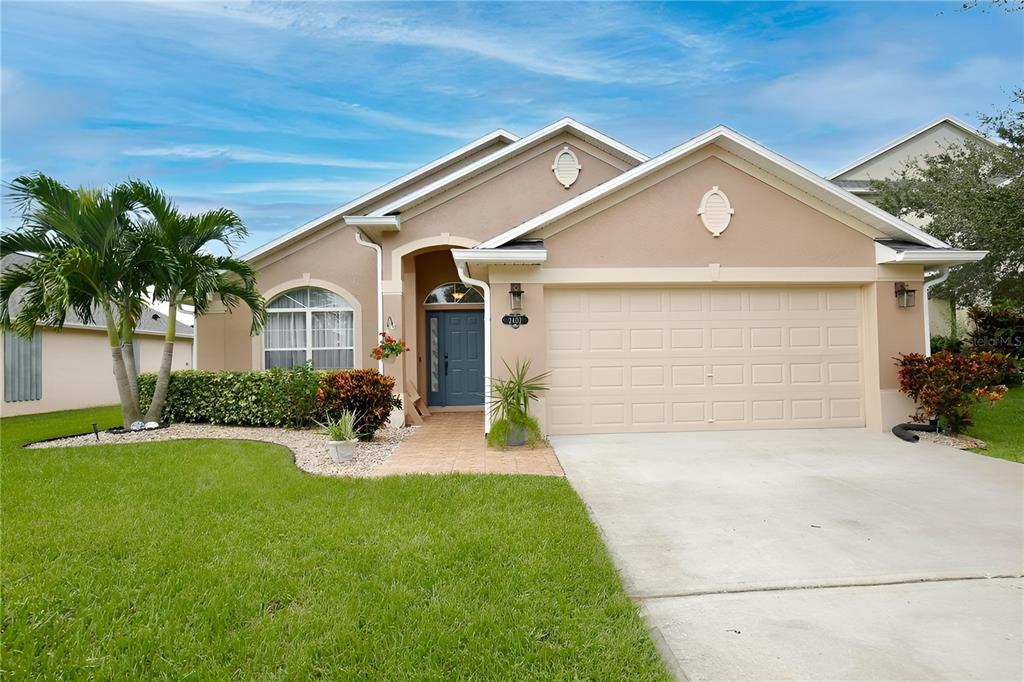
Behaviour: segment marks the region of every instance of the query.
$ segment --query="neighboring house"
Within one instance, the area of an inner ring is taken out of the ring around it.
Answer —
[[[249,337],[250,314],[217,308],[197,321],[199,369],[257,369],[311,361],[319,369],[378,366],[369,355],[380,330],[405,339],[412,352],[378,365],[396,379],[409,421],[428,409],[480,408],[489,378],[505,375],[504,362],[530,359],[533,371],[550,370],[550,389],[535,410],[548,434],[684,430],[864,426],[877,431],[906,419],[913,409],[898,391],[894,355],[925,350],[924,306],[909,304],[908,289],[921,293],[925,267],[979,260],[985,253],[958,251],[728,128],[718,126],[652,159],[572,119],[564,119],[520,139],[500,130],[248,253],[270,310],[264,334]]]
[[[969,141],[984,144],[997,144],[985,136],[982,132],[951,116],[944,116],[895,140],[888,144],[829,175],[828,179],[847,190],[873,203],[877,199],[870,186],[872,180],[883,180],[894,179],[907,164],[925,155],[934,155],[951,146],[962,145]],[[948,300],[932,299],[928,301],[930,321],[930,333],[934,335],[950,335],[952,311]],[[957,328],[964,331],[968,322],[967,310],[957,309]],[[928,220],[910,216],[905,219],[916,226],[923,227]]]
[[[102,312],[90,323],[84,323],[76,314],[69,313],[63,330],[40,326],[30,340],[21,338],[8,331],[3,332],[0,350],[4,356],[0,375],[4,389],[2,416],[12,416],[119,403],[119,399],[113,375],[110,348]],[[167,319],[163,313],[147,307],[137,327],[134,348],[137,365],[141,371],[157,371],[162,355]],[[173,369],[187,369],[192,366],[193,329],[178,322],[176,332]],[[27,262],[32,256],[15,253],[4,255],[0,261],[0,273],[15,264]],[[11,317],[19,310],[20,292],[16,291],[11,299]]]

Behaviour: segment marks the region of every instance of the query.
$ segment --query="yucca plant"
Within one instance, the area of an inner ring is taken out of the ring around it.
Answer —
[[[504,361],[509,378],[492,380],[491,392],[488,398],[488,407],[491,417],[491,426],[487,435],[488,445],[503,449],[509,445],[519,445],[527,443],[533,446],[543,438],[539,423],[529,413],[530,404],[538,399],[541,392],[547,390],[546,382],[550,373],[545,372],[530,377],[530,360],[522,361],[517,360],[514,368]]]
[[[353,411],[349,410],[342,410],[336,418],[328,418],[327,422],[323,425],[326,433],[331,441],[349,441],[357,439],[359,434],[356,429],[356,424],[359,416]]]
[[[355,451],[356,441],[360,435],[356,428],[359,420],[359,414],[352,410],[342,410],[337,417],[328,417],[327,424],[322,424],[328,437],[327,450],[331,460],[337,465],[351,460]]]

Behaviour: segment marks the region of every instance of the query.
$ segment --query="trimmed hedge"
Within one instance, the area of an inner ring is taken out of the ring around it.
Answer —
[[[166,422],[189,422],[252,426],[274,426],[305,427],[321,421],[333,411],[334,404],[322,407],[318,395],[323,385],[336,392],[336,375],[353,375],[344,383],[357,405],[370,405],[377,418],[365,425],[370,437],[379,426],[386,422],[392,407],[399,404],[398,398],[390,394],[395,381],[372,370],[356,370],[330,373],[314,370],[307,366],[298,366],[287,370],[275,369],[264,371],[201,371],[187,370],[172,372],[162,420]],[[140,399],[144,411],[152,398],[156,380],[156,373],[142,373],[139,378]],[[366,401],[366,395],[380,395],[380,386],[388,386],[388,392],[379,400],[388,406],[371,404]],[[343,402],[346,396],[336,395],[336,403]]]

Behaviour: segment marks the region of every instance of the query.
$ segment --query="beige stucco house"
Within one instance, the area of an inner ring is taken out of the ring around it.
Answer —
[[[951,116],[943,116],[894,140],[888,144],[833,172],[827,178],[845,189],[873,203],[876,198],[871,188],[871,181],[895,179],[908,164],[917,162],[926,155],[935,155],[951,147],[963,145],[967,143],[993,145],[998,144],[985,136],[982,132]],[[932,297],[927,302],[930,335],[949,335],[951,331],[952,312],[949,301]],[[957,309],[957,329],[962,330],[967,328],[968,318],[966,309]],[[918,227],[925,227],[928,218],[921,219],[916,216],[908,216],[905,220]]]
[[[727,127],[716,127],[652,159],[570,118],[522,137],[499,130],[247,254],[271,309],[265,333],[251,338],[247,313],[217,310],[200,318],[197,329],[198,369],[257,369],[312,360],[317,368],[378,366],[369,354],[380,330],[405,339],[411,352],[378,365],[398,381],[406,419],[415,421],[429,409],[479,409],[490,378],[504,375],[504,362],[529,359],[535,370],[551,370],[550,388],[536,412],[549,434],[686,430],[827,427],[883,428],[905,419],[911,410],[898,392],[894,355],[925,349],[925,309],[920,300],[926,268],[981,259],[985,253],[958,251]]]
[[[120,401],[112,374],[110,350],[105,324],[100,312],[92,322],[87,323],[70,311],[62,330],[41,326],[37,327],[31,339],[23,339],[8,331],[0,335],[0,353],[4,357],[0,369],[0,381],[5,389],[0,413],[3,417],[114,404]],[[167,316],[153,308],[147,308],[137,326],[134,347],[136,362],[140,371],[157,371],[162,357]],[[172,369],[187,369],[193,366],[193,328],[177,322],[174,356]],[[0,272],[31,257],[13,252],[0,258]],[[11,300],[11,316],[17,315],[21,295],[16,291]]]

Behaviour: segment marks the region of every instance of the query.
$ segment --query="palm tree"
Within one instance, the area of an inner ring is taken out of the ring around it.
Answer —
[[[16,178],[10,185],[12,199],[21,216],[21,225],[14,231],[0,235],[0,252],[27,251],[37,255],[25,265],[12,267],[0,277],[0,325],[24,337],[30,337],[39,323],[62,329],[68,312],[72,311],[85,323],[99,322],[97,312],[101,313],[110,345],[114,375],[126,427],[141,417],[138,400],[133,395],[122,349],[124,344],[123,328],[133,329],[143,305],[139,288],[130,284],[145,267],[142,255],[160,247],[130,238],[139,204],[132,187],[124,183],[109,190],[72,189],[41,173]],[[9,305],[12,294],[20,287],[24,292],[19,313],[11,320]]]
[[[252,313],[251,334],[258,334],[266,320],[266,303],[256,288],[255,273],[247,263],[232,256],[217,256],[207,252],[209,246],[219,242],[231,254],[237,242],[247,235],[247,231],[238,215],[227,209],[219,209],[197,214],[183,214],[164,193],[151,185],[135,181],[130,184],[132,193],[150,216],[139,225],[142,240],[156,246],[155,251],[165,255],[166,260],[153,268],[154,298],[168,301],[169,306],[164,348],[153,397],[146,414],[145,421],[160,421],[169,385],[173,355],[177,309],[184,303],[191,303],[197,318],[208,310],[215,296],[230,310],[244,303]]]

